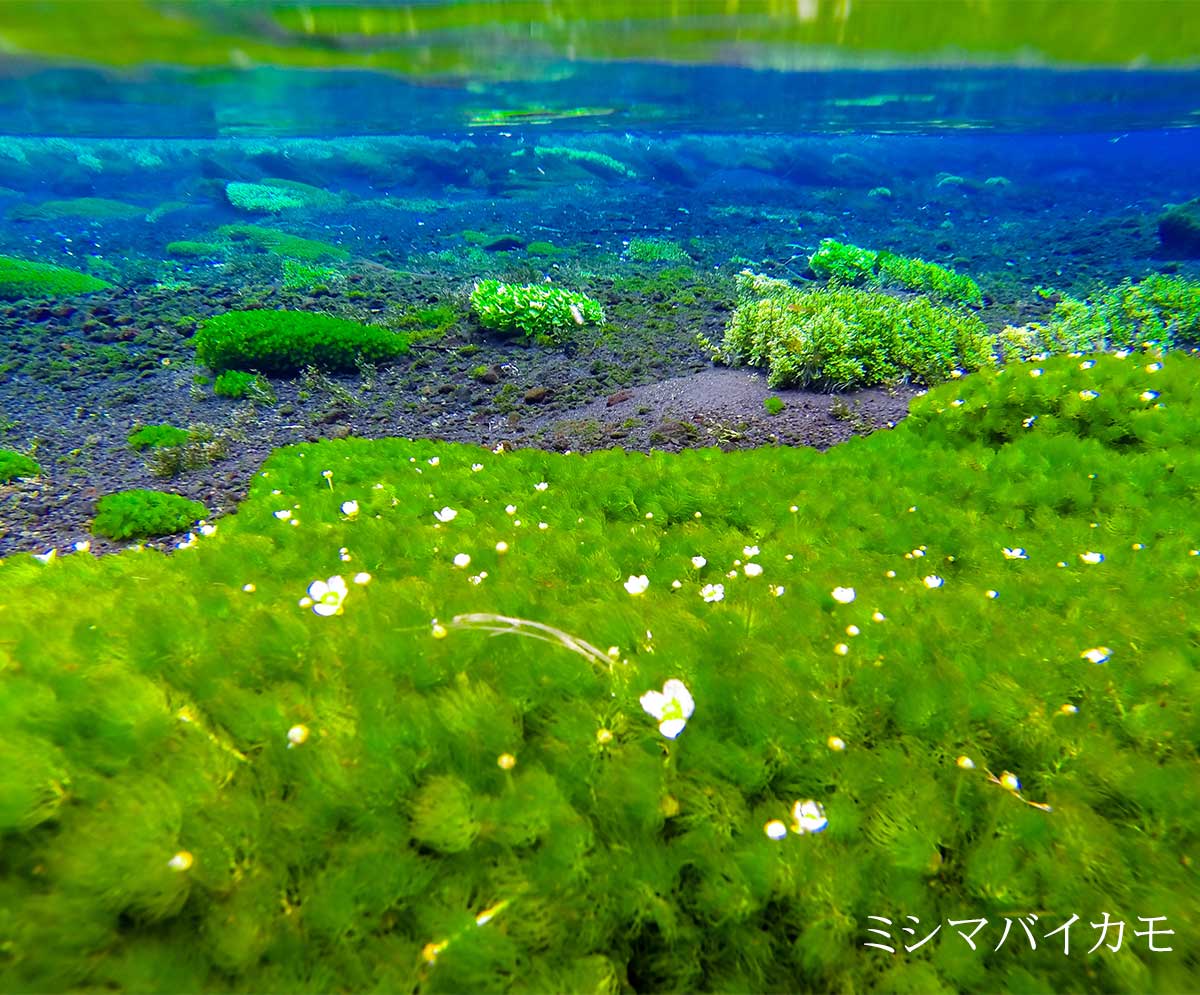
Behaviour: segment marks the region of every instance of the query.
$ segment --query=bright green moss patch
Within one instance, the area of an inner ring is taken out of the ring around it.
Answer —
[[[12,209],[9,214],[11,219],[21,221],[58,221],[66,219],[85,219],[91,221],[127,221],[144,219],[148,208],[106,198],[86,197],[66,200],[50,200],[31,205],[23,204]]]
[[[221,255],[225,250],[225,246],[204,242],[182,240],[169,243],[166,247],[166,254],[171,257],[188,259],[203,258],[209,258]]]
[[[146,425],[132,432],[128,437],[128,443],[133,450],[141,452],[148,448],[155,448],[181,445],[186,444],[189,438],[188,430],[169,425]]]
[[[208,515],[207,510],[201,503],[159,491],[135,489],[118,492],[102,497],[97,505],[97,513],[92,525],[92,533],[116,540],[161,536],[181,532]]]
[[[194,338],[198,360],[216,372],[234,369],[267,373],[292,373],[311,365],[330,371],[353,371],[360,360],[375,363],[391,360],[408,351],[409,338],[397,332],[326,315],[295,311],[252,310],[226,313],[203,321]]]
[[[89,275],[54,265],[29,261],[7,256],[0,256],[0,298],[9,300],[30,297],[53,297],[87,293],[110,288],[110,283]]]
[[[229,369],[217,376],[213,384],[213,392],[216,396],[237,400],[250,399],[258,403],[273,404],[277,397],[269,382],[259,374],[233,369]]]
[[[867,285],[878,286],[892,286],[927,294],[948,301],[977,306],[982,303],[982,293],[973,279],[934,263],[885,251],[875,251],[825,238],[810,259],[810,267],[819,277],[849,286]]]
[[[358,990],[507,991],[520,964],[523,991],[614,990],[735,992],[892,990],[901,955],[863,949],[875,915],[928,930],[951,919],[987,919],[975,953],[947,929],[902,962],[917,991],[1075,990],[1094,921],[1163,915],[1176,943],[1200,913],[1192,868],[1179,859],[1196,845],[1197,620],[1200,453],[1200,361],[1171,355],[1153,372],[1144,358],[1047,361],[1042,379],[1014,367],[933,389],[900,426],[822,453],[804,449],[569,456],[400,440],[331,442],[279,450],[254,479],[250,500],[193,549],[0,564],[0,703],[6,723],[0,821],[7,831],[0,877],[13,956],[0,959],[2,990],[138,989],[303,991],[318,977]],[[1161,435],[1119,448],[1019,421],[1045,400],[1013,385],[1018,374],[1067,398],[1094,389],[1126,418],[1143,412],[1142,391],[1160,390]],[[1144,939],[1086,962],[1096,991],[1190,991],[1188,958],[1147,952]],[[1036,909],[1038,947],[994,952],[1007,918]],[[682,730],[659,731],[669,703],[643,698],[675,679],[692,699]],[[1004,409],[1012,441],[961,438],[962,421]],[[1069,957],[1043,936],[1078,915]]]
[[[626,254],[630,260],[645,262],[667,262],[688,264],[692,262],[691,257],[677,243],[663,239],[641,238],[630,239]]]
[[[266,252],[307,262],[350,259],[349,251],[327,243],[294,235],[275,229],[246,224],[224,225],[217,229],[217,234],[235,243],[246,243]]]
[[[993,363],[992,344],[985,325],[977,317],[934,305],[924,298],[900,299],[881,293],[840,286],[808,291],[745,272],[738,277],[739,302],[716,356],[726,362],[765,367],[771,387],[814,385],[842,389],[910,379],[932,385],[947,379],[955,369],[975,370]]]
[[[0,483],[7,483],[19,477],[34,477],[40,475],[41,469],[38,463],[28,456],[10,449],[0,448]]]
[[[559,342],[568,337],[571,329],[585,324],[602,322],[604,318],[600,304],[583,294],[555,287],[540,285],[521,286],[490,279],[477,282],[470,299],[472,311],[485,328],[520,334],[525,340],[543,343]]]

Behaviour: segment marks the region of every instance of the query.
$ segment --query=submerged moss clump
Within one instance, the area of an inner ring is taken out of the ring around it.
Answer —
[[[40,475],[41,467],[35,460],[24,454],[10,449],[0,448],[0,483],[7,483],[15,479],[23,477],[34,477]]]
[[[247,224],[232,224],[217,228],[217,234],[235,243],[246,243],[266,252],[307,262],[350,259],[350,254],[347,250],[321,241],[305,238],[275,229]]]
[[[600,323],[605,319],[600,304],[583,294],[555,287],[536,285],[519,286],[489,279],[477,282],[470,299],[472,311],[484,327],[522,335],[528,341],[550,343],[562,341],[570,329],[589,323]]]
[[[110,288],[112,284],[87,274],[49,264],[34,262],[7,256],[0,256],[0,299],[17,299],[31,297],[52,297],[88,293]]]
[[[675,242],[666,239],[644,238],[635,238],[630,240],[627,250],[627,255],[629,259],[642,262],[668,262],[689,264],[693,261],[686,251]]]
[[[767,368],[770,387],[811,385],[843,389],[912,379],[930,385],[944,381],[957,369],[974,370],[993,363],[992,344],[985,325],[977,317],[941,307],[921,298],[903,300],[885,294],[846,287],[802,291],[782,281],[768,279],[746,272],[737,277],[740,299],[720,347],[714,350],[720,360]]]
[[[1118,448],[1035,424],[994,445],[979,435],[949,446],[963,419],[1005,406],[1015,368],[932,389],[899,427],[834,448],[567,456],[402,440],[330,442],[278,450],[255,477],[249,501],[192,550],[0,563],[1,654],[6,722],[0,808],[9,940],[22,956],[0,958],[0,990],[141,989],[302,990],[320,977],[360,990],[497,991],[511,988],[514,964],[528,964],[527,991],[612,990],[629,978],[640,991],[872,991],[894,959],[864,955],[863,922],[984,918],[990,950],[1015,910],[1042,910],[1038,938],[1077,917],[1154,915],[1179,933],[1200,916],[1192,869],[1179,859],[1195,838],[1195,616],[1187,607],[1200,592],[1195,492],[1200,475],[1200,361],[1168,356],[1162,369],[1115,357],[1088,369],[1065,357],[1043,371],[1067,398],[1091,389],[1138,413],[1142,390],[1160,390],[1162,436]],[[1191,963],[1135,945],[1088,963],[1095,990],[1187,991]],[[977,991],[992,967],[950,934],[904,964],[920,990]],[[1079,966],[1055,941],[1013,953],[1023,988],[1045,992],[1078,988]]]
[[[116,540],[162,536],[181,532],[208,515],[208,511],[202,504],[176,495],[152,490],[134,489],[106,495],[97,503],[97,513],[92,525],[92,533]]]
[[[295,311],[252,310],[226,313],[202,321],[194,339],[198,361],[219,372],[232,369],[287,374],[312,366],[329,371],[354,371],[360,362],[378,363],[394,359],[408,351],[409,339],[397,332],[327,315]]]
[[[940,299],[975,306],[982,304],[982,293],[977,283],[969,277],[935,263],[886,251],[875,251],[825,238],[809,261],[810,268],[819,277],[849,286],[867,285],[878,286],[893,286],[928,294]]]
[[[136,451],[140,452],[148,448],[154,448],[176,446],[186,444],[189,438],[188,430],[164,424],[143,426],[130,433],[127,440],[130,447]]]

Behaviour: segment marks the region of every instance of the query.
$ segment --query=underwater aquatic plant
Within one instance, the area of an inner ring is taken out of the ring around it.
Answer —
[[[10,449],[0,448],[0,483],[5,483],[20,477],[34,477],[40,475],[41,469],[37,461],[24,454]]]
[[[149,448],[173,446],[179,446],[187,443],[190,437],[188,430],[169,425],[146,425],[135,430],[129,434],[127,441],[131,448],[139,452]]]
[[[112,284],[96,277],[54,265],[36,262],[0,255],[0,299],[15,299],[31,297],[54,297],[88,293],[110,288]]]
[[[930,295],[936,298],[961,304],[977,306],[982,303],[982,293],[977,283],[969,277],[937,264],[887,251],[875,251],[825,238],[809,261],[810,268],[820,277],[848,286],[869,285],[894,286]]]
[[[409,344],[407,337],[395,331],[378,326],[370,326],[327,315],[297,311],[250,310],[225,313],[202,321],[194,339],[198,361],[218,372],[234,369],[279,373],[293,373],[310,366],[329,371],[354,371],[362,360],[375,363],[395,358],[408,352]]]
[[[192,524],[205,518],[209,512],[201,503],[168,493],[143,489],[134,489],[107,494],[99,500],[92,528],[94,534],[118,540],[168,535],[185,530]]]
[[[536,285],[519,286],[488,278],[476,283],[470,298],[472,312],[484,327],[502,331],[520,333],[528,342],[553,343],[563,341],[571,329],[587,323],[599,323],[605,319],[600,304],[583,294],[555,287]]]

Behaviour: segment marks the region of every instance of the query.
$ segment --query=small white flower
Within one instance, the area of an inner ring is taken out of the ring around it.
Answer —
[[[447,506],[434,512],[434,516],[440,523],[447,523],[454,520],[458,514],[456,510]]]
[[[479,472],[483,470],[483,464],[477,463],[473,463],[470,468],[472,472]]]
[[[1081,653],[1080,657],[1088,660],[1094,664],[1099,665],[1109,661],[1111,654],[1111,650],[1107,647],[1095,647],[1087,650]]]
[[[784,822],[777,820],[770,820],[764,826],[764,831],[769,838],[773,840],[779,840],[783,839],[787,836],[788,830]]]
[[[648,576],[644,575],[631,575],[623,585],[627,592],[632,595],[641,595],[646,591],[649,585]]]
[[[1105,558],[1103,554],[1098,552],[1089,551],[1084,553],[1079,554],[1080,558],[1084,563],[1092,565],[1102,563]]]
[[[761,576],[763,570],[762,566],[756,563],[747,563],[744,568],[744,572],[747,577],[756,577]]]
[[[309,731],[307,727],[303,725],[296,725],[289,729],[287,735],[289,749],[302,744],[308,740],[309,736]]]
[[[470,565],[471,557],[465,553],[459,553],[454,556],[453,561],[454,565],[459,568],[464,568]]]
[[[887,617],[879,611],[875,611],[872,615],[872,620],[878,623],[884,621]]]
[[[968,770],[975,769],[976,766],[973,760],[969,756],[961,755],[957,758],[956,763],[959,768]]]
[[[194,862],[194,858],[192,854],[186,851],[178,851],[168,862],[168,867],[173,870],[179,872],[186,871],[191,868]]]
[[[989,590],[985,592],[986,596],[990,599],[996,599],[999,595],[998,591],[994,590]]]
[[[850,624],[846,627],[846,631],[847,635],[851,636],[855,636],[859,635],[861,631],[857,625]]]
[[[856,592],[854,588],[850,587],[835,587],[831,593],[835,601],[844,604],[848,604],[854,601],[856,597]]]
[[[367,572],[359,572],[353,577],[353,582],[358,585],[365,585],[371,581],[372,575]]]
[[[74,543],[73,547],[76,552],[86,552],[90,551],[91,545],[90,540],[82,540]]]
[[[707,564],[706,558],[697,554],[690,559],[694,568],[701,569]]]
[[[347,594],[347,586],[343,578],[339,575],[335,575],[326,581],[318,580],[312,582],[307,589],[307,595],[312,601],[312,609],[314,613],[327,617],[342,614],[344,600]]]
[[[1006,547],[1001,549],[1003,556],[1007,559],[1028,559],[1025,549],[1020,547],[1014,548],[1008,548]]]
[[[793,822],[792,831],[799,835],[819,833],[828,827],[828,823],[823,806],[812,800],[796,801],[793,808],[792,815]]]
[[[962,406],[965,402],[961,399],[957,399],[951,402],[951,406],[957,407]]]
[[[844,643],[840,643],[834,646],[834,651],[837,655],[844,656],[849,653],[849,646]]]
[[[694,701],[690,693],[681,680],[671,679],[665,682],[661,692],[652,690],[642,695],[639,700],[644,710],[658,720],[660,732],[666,737],[673,739],[679,735],[694,712]]]
[[[349,500],[341,504],[341,512],[348,517],[354,517],[358,515],[359,511],[359,503],[355,500]]]
[[[507,552],[509,548],[508,544],[504,541],[496,542],[495,548],[496,552],[502,554]]]
[[[830,736],[827,740],[827,745],[829,749],[835,752],[843,752],[846,748],[846,743],[841,737],[835,736]]]
[[[758,546],[745,546],[743,549],[743,555],[747,557],[751,557],[759,555],[760,551]]]
[[[436,467],[440,465],[440,458],[436,456],[427,459],[428,465]]]
[[[548,482],[543,481],[535,484],[535,490],[540,492],[548,490]]]
[[[246,593],[254,593],[256,590],[256,585],[252,583],[243,584],[242,591]]]
[[[1079,364],[1079,369],[1083,370],[1087,370],[1092,368],[1096,365],[1094,360],[1085,360]]]
[[[544,531],[549,528],[548,523],[544,522],[538,522],[538,529]]]
[[[1059,710],[1060,714],[1067,715],[1072,715],[1077,714],[1079,710],[1077,705],[1066,703],[1061,706]]]
[[[782,597],[786,591],[786,587],[782,586],[770,585],[768,589],[771,594],[776,597]]]
[[[505,507],[506,514],[511,515],[515,514],[517,509],[515,505],[510,504]]]
[[[217,530],[217,525],[205,523],[199,526],[197,530],[200,535],[206,537],[212,536]],[[76,546],[77,550],[79,546],[77,542]]]
[[[1157,372],[1163,368],[1163,364],[1160,362],[1154,362],[1145,366],[1146,372]]]
[[[1022,423],[1023,427],[1027,428],[1031,427],[1036,420],[1038,416],[1034,415],[1023,419]]]
[[[284,509],[273,512],[273,516],[279,520],[286,521],[292,518],[292,511],[289,509]]]
[[[708,603],[718,602],[724,599],[724,586],[721,584],[707,584],[701,589],[700,593],[704,601]]]
[[[1019,792],[1021,788],[1021,784],[1018,777],[1010,772],[1006,771],[1001,774],[999,780],[1000,784],[1007,789],[1014,792]]]
[[[679,590],[682,586],[682,582],[677,579],[673,580],[671,585],[672,589]]]
[[[448,630],[435,618],[431,620],[431,635],[436,639],[443,639],[448,635]]]
[[[1093,390],[1084,390],[1079,392],[1079,397],[1084,400],[1090,400],[1100,397],[1099,393]]]
[[[940,587],[944,585],[944,579],[936,575],[929,575],[924,578],[925,587],[932,589]]]
[[[1155,400],[1160,396],[1158,391],[1148,390],[1139,395],[1140,400],[1147,402]]]
[[[1040,368],[1035,368],[1029,371],[1029,375],[1034,378],[1039,377],[1045,372]]]
[[[1131,549],[1137,551],[1144,549],[1144,544],[1140,543],[1134,543],[1131,545]]]
[[[1122,359],[1127,358],[1130,354],[1130,350],[1126,349],[1121,349],[1114,353],[1115,356]]]

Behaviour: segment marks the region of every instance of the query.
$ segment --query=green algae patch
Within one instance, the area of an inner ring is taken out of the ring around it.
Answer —
[[[112,284],[87,274],[50,264],[35,262],[7,256],[0,256],[0,299],[12,300],[26,298],[69,296],[111,288]]]
[[[217,229],[217,235],[235,243],[244,243],[264,252],[307,262],[347,260],[351,256],[347,250],[318,240],[309,239],[271,228],[247,224],[224,225]]]
[[[501,991],[524,964],[523,989],[669,991],[865,991],[881,987],[881,963],[922,991],[1005,987],[1057,991],[1078,987],[1083,924],[1156,915],[1179,936],[1200,914],[1188,853],[1196,843],[1196,619],[1200,406],[1194,357],[1061,358],[974,375],[929,391],[900,426],[835,448],[564,455],[403,440],[322,442],[278,450],[255,476],[248,501],[189,549],[0,563],[0,710],[6,719],[2,887],[11,955],[0,959],[0,990],[136,989],[298,990],[330,977],[355,990]],[[1144,936],[1117,956],[1087,960],[1095,990],[1189,990],[1188,959],[1148,952]],[[865,948],[874,916],[920,924],[921,935],[947,920],[987,919],[977,954],[947,929],[905,960]],[[995,954],[1006,918],[1037,913],[1037,939],[1078,915],[1068,958],[1058,938]],[[1121,442],[1101,437],[1109,419],[1160,419],[1158,432]]]
[[[875,251],[825,238],[809,261],[810,269],[820,278],[848,286],[890,286],[925,294],[940,300],[963,305],[979,306],[983,302],[981,289],[972,278],[937,264],[887,251]]]
[[[367,325],[327,315],[295,311],[250,310],[226,313],[203,321],[193,339],[197,352],[197,360],[218,373],[228,370],[256,371],[266,373],[293,373],[310,366],[332,371],[353,371],[361,361],[376,363],[392,360],[408,351],[408,337],[389,329]]]
[[[41,472],[41,466],[35,460],[24,454],[10,449],[0,448],[0,483],[7,483],[18,478],[39,476]]]
[[[152,490],[134,489],[114,493],[102,497],[97,505],[97,513],[91,526],[94,534],[117,540],[168,535],[185,530],[208,514],[204,505],[177,495]]]
[[[470,298],[471,311],[483,327],[520,335],[526,341],[547,344],[560,342],[568,338],[571,329],[589,323],[600,323],[605,319],[601,305],[586,295],[561,288],[539,285],[517,285],[486,278],[476,283]]]
[[[85,197],[65,200],[50,200],[30,205],[18,205],[9,212],[10,219],[17,221],[41,221],[48,222],[66,219],[83,219],[95,222],[145,220],[147,208],[108,198]]]

